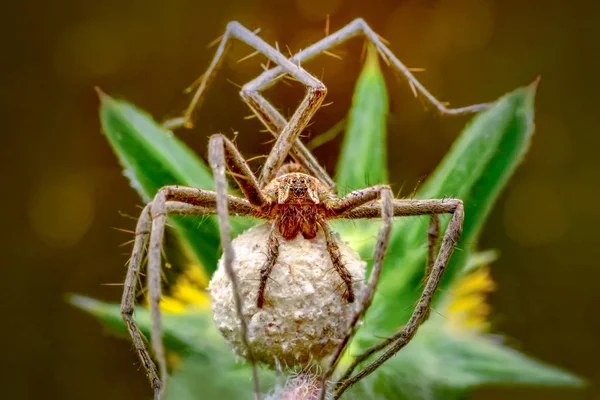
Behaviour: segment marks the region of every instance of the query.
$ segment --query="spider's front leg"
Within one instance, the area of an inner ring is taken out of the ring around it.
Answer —
[[[416,78],[406,66],[394,55],[381,38],[362,18],[358,18],[342,28],[308,47],[300,51],[289,59],[294,63],[301,64],[320,54],[325,53],[329,50],[352,38],[362,35],[375,46],[386,63],[391,66],[406,78],[415,95],[420,94],[442,115],[459,115],[477,112],[490,107],[491,103],[478,104],[459,108],[449,108],[429,92]],[[262,90],[274,84],[287,73],[284,69],[279,66],[264,72],[247,85],[255,90]]]
[[[167,121],[163,125],[170,129],[182,126],[189,128],[193,127],[193,114],[195,110],[199,106],[209,84],[219,67],[230,44],[230,39],[236,39],[250,46],[276,64],[284,71],[307,87],[307,92],[304,99],[288,122],[251,84],[244,85],[240,93],[252,110],[277,139],[263,167],[260,179],[261,187],[272,180],[289,152],[299,162],[306,166],[311,173],[333,189],[334,182],[306,148],[297,138],[320,106],[326,94],[326,87],[320,81],[297,64],[292,63],[285,56],[262,39],[236,21],[231,21],[228,25],[213,59],[208,69],[199,81],[199,85],[183,117]]]
[[[216,209],[218,217],[221,242],[223,250],[223,264],[227,275],[231,282],[237,316],[240,320],[241,340],[247,351],[247,357],[252,365],[255,398],[260,400],[260,387],[256,363],[248,338],[248,324],[242,310],[244,301],[239,290],[240,285],[236,274],[233,268],[233,263],[235,256],[231,241],[230,232],[227,189],[227,182],[225,174],[226,168],[230,171],[248,200],[258,211],[267,204],[267,200],[260,188],[256,178],[233,143],[220,134],[212,136],[209,141],[209,162],[212,169],[215,181],[216,197]],[[255,210],[255,216],[260,213]]]
[[[160,252],[166,215],[209,215],[215,213],[216,197],[214,192],[184,187],[170,186],[161,189],[153,201],[144,208],[137,223],[133,251],[129,263],[121,304],[121,313],[134,344],[135,349],[148,377],[156,399],[160,399],[165,390],[166,368],[166,361],[161,336],[161,315],[158,303],[161,296],[160,273]],[[148,283],[152,320],[151,336],[153,349],[159,365],[158,371],[147,348],[145,339],[133,317],[135,306],[135,291],[145,250],[150,237],[150,247],[148,257]],[[232,210],[241,215],[253,215],[254,210],[248,202],[242,199],[231,198]]]

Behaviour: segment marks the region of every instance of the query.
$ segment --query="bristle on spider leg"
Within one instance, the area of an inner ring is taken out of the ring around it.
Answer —
[[[255,51],[255,52],[249,54],[243,57],[236,61],[236,63],[240,63],[254,57],[260,53],[259,51]]]
[[[226,81],[231,84],[237,87],[237,88],[242,89],[243,87],[243,86],[232,81],[231,79],[227,78]]]
[[[380,35],[378,33],[377,36],[382,43],[384,43],[384,44],[389,46],[390,45],[390,41],[389,41]]]
[[[376,48],[381,57],[388,67],[391,66],[391,62],[388,57],[382,50],[379,46],[376,46]]]
[[[408,82],[412,92],[415,98],[418,97],[418,93],[416,88],[414,84],[410,79]]]
[[[224,36],[224,34],[221,35],[209,43],[207,44],[206,48],[209,49],[213,47],[217,44],[220,43]]]
[[[188,87],[184,89],[183,93],[188,94],[190,93],[198,87],[203,79],[205,75],[205,73],[204,73],[201,75],[191,83]]]
[[[322,53],[334,58],[335,58],[339,60],[343,60],[343,57],[339,55],[329,51],[325,50]]]

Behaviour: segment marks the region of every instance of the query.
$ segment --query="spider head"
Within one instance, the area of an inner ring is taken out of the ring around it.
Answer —
[[[296,172],[284,174],[273,180],[266,188],[266,192],[275,200],[280,204],[302,204],[311,203],[316,204],[320,203],[324,196],[329,192],[325,186],[315,178],[307,174]]]

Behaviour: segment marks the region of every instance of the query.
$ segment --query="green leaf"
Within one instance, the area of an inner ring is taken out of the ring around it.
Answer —
[[[167,349],[181,354],[196,353],[212,358],[221,356],[231,352],[223,341],[222,337],[214,326],[210,312],[189,311],[184,313],[163,313],[163,339]],[[85,296],[73,295],[67,299],[70,303],[96,317],[112,332],[121,336],[130,337],[120,312],[120,305],[102,302]],[[151,323],[149,310],[142,307],[136,307],[135,314],[135,320],[144,335],[150,338],[150,329]]]
[[[349,392],[347,398],[378,398],[416,400],[461,399],[474,388],[487,385],[577,387],[586,384],[582,379],[569,373],[530,358],[488,337],[477,334],[457,331],[448,327],[442,316],[433,316],[427,323],[423,325],[411,343],[374,373]],[[381,393],[381,396],[367,397],[367,393]]]
[[[460,242],[450,261],[439,289],[443,293],[464,268],[490,210],[508,181],[528,150],[533,132],[534,101],[536,82],[528,87],[520,88],[502,97],[489,109],[477,115],[461,134],[445,157],[417,194],[416,198],[444,198],[453,197],[462,199],[465,205],[465,221]],[[370,322],[386,330],[392,329],[406,321],[412,311],[412,307],[420,293],[418,289],[423,278],[426,252],[426,234],[428,217],[414,217],[395,224],[379,290],[371,315],[379,315]],[[446,226],[448,218],[444,218],[442,229]]]
[[[144,202],[149,202],[161,187],[167,185],[182,185],[212,190],[214,186],[211,171],[187,146],[176,138],[171,132],[164,129],[145,113],[122,101],[116,100],[98,90],[101,102],[100,115],[103,131],[117,156],[132,186],[138,193]],[[178,236],[195,263],[203,266],[209,276],[215,270],[218,258],[219,236],[215,217],[170,217],[177,230]],[[239,232],[249,226],[248,220],[234,219],[232,226],[234,232]]]
[[[379,66],[377,50],[371,46],[368,51],[366,61],[356,86],[353,97],[352,107],[348,118],[346,134],[343,141],[341,154],[338,163],[336,180],[340,196],[352,190],[366,187],[373,184],[387,182],[386,118],[388,111],[388,102],[385,82]]]
[[[210,312],[193,311],[179,314],[163,313],[164,341],[168,353],[175,356],[178,360],[173,367],[169,382],[168,400],[198,399],[198,393],[203,393],[201,397],[211,399],[223,398],[240,399],[248,397],[252,392],[251,369],[244,363],[238,362],[214,325]],[[104,303],[87,297],[74,295],[68,299],[72,304],[98,318],[111,332],[121,335],[129,335],[120,313],[120,305]],[[150,318],[148,310],[136,307],[135,318],[142,332],[147,338],[150,334]],[[275,372],[265,369],[260,369],[261,386],[265,391],[273,386],[275,379]]]
[[[204,162],[197,158],[192,151],[169,131],[164,129],[148,115],[128,103],[114,99],[99,90],[99,96],[101,101],[100,116],[103,130],[124,169],[126,175],[130,180],[132,186],[140,195],[145,202],[149,202],[163,185],[184,183],[211,190],[214,186],[211,172]]]
[[[430,198],[450,196],[462,199],[465,204],[465,222],[463,228],[462,242],[471,242],[476,240],[490,211],[495,203],[501,191],[509,180],[529,149],[534,131],[534,100],[538,81],[529,86],[520,88],[498,100],[493,108],[482,113],[465,129],[450,151],[438,166],[435,172],[417,192],[417,198]]]
[[[433,312],[430,320],[422,326],[413,341],[397,355],[347,393],[343,398],[422,399],[463,399],[472,388],[486,384],[575,386],[582,384],[582,380],[570,374],[535,361],[482,335],[461,332],[448,325],[446,319]],[[461,134],[446,157],[417,194],[418,198],[458,197],[464,201],[466,209],[465,224],[460,249],[452,257],[437,300],[438,309],[444,309],[444,294],[456,277],[497,257],[494,252],[476,253],[476,241],[492,206],[528,149],[533,131],[533,104],[535,85],[505,95],[489,110],[478,115]],[[176,183],[212,189],[212,180],[209,169],[180,142],[135,108],[105,96],[101,113],[104,129],[120,160],[141,195],[151,198],[161,185]],[[207,398],[248,398],[252,392],[251,374],[247,365],[238,363],[212,323],[209,312],[190,312],[164,315],[165,343],[168,350],[180,355],[181,361],[174,369],[170,381],[169,400],[197,399],[198,393]],[[385,335],[405,322],[420,291],[425,262],[427,217],[403,219],[395,223],[382,280],[373,305],[342,363],[379,337]],[[341,192],[387,181],[385,116],[387,112],[387,97],[376,54],[371,50],[356,88],[338,170],[337,181]],[[197,222],[190,228],[182,222],[177,229],[209,271],[215,266],[218,243],[215,221],[210,219],[198,228]],[[70,302],[96,316],[114,331],[127,334],[118,307],[75,295]],[[357,248],[366,259],[372,253],[372,237],[380,222],[374,221],[365,229],[349,224],[335,222],[343,238],[361,244]],[[138,308],[135,316],[143,332],[148,335],[150,322],[147,310]],[[273,372],[261,370],[263,389],[271,388],[275,381]]]
[[[167,399],[172,400],[223,399],[252,399],[253,386],[250,368],[245,365],[227,362],[223,359],[205,359],[194,354],[182,358],[182,362],[173,372],[170,378]],[[276,380],[275,372],[260,367],[259,374],[261,392],[265,393],[272,389]]]

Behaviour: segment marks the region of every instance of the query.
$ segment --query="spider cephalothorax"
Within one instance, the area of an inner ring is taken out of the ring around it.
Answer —
[[[167,215],[218,215],[220,235],[223,252],[222,264],[229,280],[235,312],[239,320],[240,343],[247,349],[245,355],[253,367],[253,379],[256,395],[260,397],[256,360],[248,339],[247,318],[242,311],[245,300],[240,291],[239,281],[233,267],[234,253],[231,242],[228,217],[233,214],[271,221],[266,258],[260,272],[256,306],[261,309],[265,303],[265,290],[270,272],[276,266],[280,240],[292,240],[302,234],[303,244],[307,244],[322,231],[331,263],[344,282],[347,302],[355,301],[351,275],[344,265],[340,250],[326,221],[335,218],[356,219],[381,218],[382,224],[378,234],[368,283],[361,292],[353,316],[343,330],[344,336],[335,352],[330,356],[329,366],[322,375],[321,400],[326,396],[325,383],[332,375],[361,318],[370,305],[380,274],[389,240],[393,217],[426,215],[431,216],[427,239],[426,282],[411,317],[402,328],[369,351],[357,356],[340,382],[331,386],[336,399],[349,387],[372,372],[406,345],[426,318],[443,273],[461,234],[463,218],[463,205],[460,199],[403,200],[394,199],[389,185],[378,185],[354,191],[341,198],[335,197],[335,182],[298,138],[324,100],[326,89],[322,82],[302,68],[301,63],[357,35],[364,35],[377,49],[386,62],[405,76],[416,94],[420,94],[442,114],[463,114],[487,108],[486,104],[454,109],[449,109],[426,90],[362,19],[357,20],[289,58],[237,22],[229,24],[210,67],[200,80],[194,97],[184,116],[164,124],[170,128],[192,126],[192,114],[219,65],[231,39],[236,38],[253,47],[276,65],[242,87],[241,96],[268,130],[277,138],[257,179],[234,144],[222,135],[211,136],[209,144],[209,159],[215,180],[215,191],[177,186],[163,187],[144,209],[138,221],[134,246],[124,287],[121,312],[157,399],[161,398],[167,373],[159,303],[161,296],[161,250]],[[259,93],[287,75],[307,86],[306,96],[289,121]],[[151,340],[160,369],[158,373],[134,317],[136,287],[146,247],[148,251],[148,289],[152,320]],[[227,195],[226,169],[230,171],[245,198]],[[381,350],[385,350],[380,356],[361,371],[351,376],[358,362]],[[452,214],[440,245],[437,240],[440,233],[439,214]],[[288,157],[293,158],[297,164],[283,164]],[[264,257],[264,253],[256,253],[255,257]]]
[[[287,240],[294,239],[298,234],[302,234],[304,238],[311,239],[315,237],[318,230],[319,221],[325,217],[326,207],[323,201],[332,197],[331,191],[314,177],[303,173],[295,172],[282,175],[276,178],[267,185],[264,190],[270,202],[267,207],[268,213],[274,221],[278,231],[283,238]]]
[[[273,222],[273,229],[269,242],[269,256],[261,274],[261,282],[257,299],[257,306],[262,309],[264,302],[264,293],[270,271],[277,260],[278,250],[278,239],[275,234],[276,231],[283,240],[292,240],[300,234],[306,239],[314,239],[320,228],[324,230],[328,248],[334,268],[338,272],[346,287],[344,296],[349,302],[353,302],[355,297],[352,285],[352,277],[342,262],[338,246],[332,238],[331,233],[325,219],[334,214],[329,207],[335,198],[331,190],[316,178],[301,172],[288,172],[280,175],[274,179],[263,189],[267,203],[261,207],[261,212],[267,215]]]

